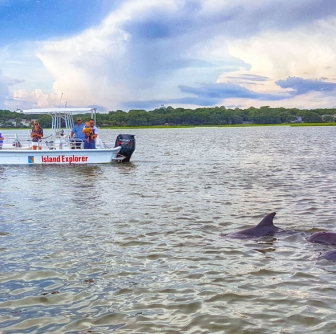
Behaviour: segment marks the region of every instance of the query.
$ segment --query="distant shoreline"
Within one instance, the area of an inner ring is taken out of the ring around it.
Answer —
[[[117,126],[99,127],[99,129],[129,129],[162,129],[183,128],[207,128],[211,127],[216,128],[247,127],[256,127],[279,126],[299,127],[316,126],[336,126],[336,122],[331,122],[329,123],[293,123],[271,124],[246,124],[212,125],[169,125],[147,126]],[[31,128],[0,128],[0,130],[12,131],[19,130],[31,130]],[[51,130],[51,128],[43,128],[46,130]]]
[[[295,127],[318,126],[336,126],[336,122],[332,122],[330,123],[294,123],[272,124],[242,124],[220,125],[185,125],[187,126],[180,125],[176,125],[147,126],[132,126],[120,127],[116,126],[112,127],[100,127],[100,129],[159,129],[182,128],[208,128],[210,127],[217,128],[221,127],[225,128],[232,127],[254,127],[277,126],[284,126]]]

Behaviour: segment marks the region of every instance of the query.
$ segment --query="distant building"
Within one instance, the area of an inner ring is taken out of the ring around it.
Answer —
[[[22,119],[21,122],[22,125],[25,126],[29,127],[32,121],[33,120]]]
[[[290,122],[293,123],[302,123],[303,121],[301,116],[295,116],[296,119]]]
[[[14,126],[16,126],[16,120],[14,119],[8,119],[6,123],[8,123]]]
[[[322,117],[322,121],[327,122],[334,122],[336,117],[336,115],[327,114],[320,116]]]
[[[167,108],[163,105],[165,104],[161,104],[160,108],[159,109],[167,110],[165,109]]]

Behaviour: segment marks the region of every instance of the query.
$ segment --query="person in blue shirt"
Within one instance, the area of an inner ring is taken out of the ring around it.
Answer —
[[[80,149],[82,147],[82,143],[85,142],[85,135],[83,132],[84,126],[85,128],[85,124],[83,123],[81,118],[77,118],[77,124],[75,124],[71,132],[71,138],[74,138],[75,136],[75,145],[77,149]]]

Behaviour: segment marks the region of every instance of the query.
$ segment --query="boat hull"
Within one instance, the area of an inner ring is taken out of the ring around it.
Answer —
[[[62,150],[15,150],[17,149],[7,150],[6,149],[0,150],[0,165],[42,165],[59,164],[63,165],[76,164],[95,164],[110,163],[118,159],[117,155],[121,148],[120,146],[115,148],[107,149],[84,149],[76,150],[72,149]]]

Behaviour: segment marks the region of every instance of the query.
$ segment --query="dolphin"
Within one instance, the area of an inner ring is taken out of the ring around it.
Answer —
[[[327,260],[336,261],[336,250],[334,249],[335,250],[328,251],[322,254],[317,258],[319,259],[325,259]]]
[[[336,233],[330,232],[317,232],[309,237],[308,241],[315,243],[320,243],[326,245],[336,245]]]
[[[273,235],[278,232],[283,231],[283,230],[273,225],[273,219],[276,214],[276,212],[275,212],[268,214],[257,226],[234,233],[229,236],[231,236],[239,238],[258,237]]]

